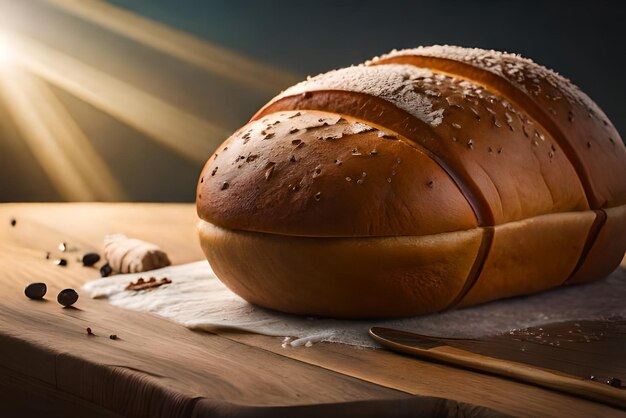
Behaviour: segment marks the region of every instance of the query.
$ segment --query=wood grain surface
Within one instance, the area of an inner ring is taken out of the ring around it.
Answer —
[[[279,338],[225,331],[214,334],[193,332],[162,317],[115,308],[105,301],[80,298],[74,308],[64,309],[56,303],[56,295],[63,287],[79,288],[85,281],[99,276],[97,269],[84,267],[75,259],[85,251],[100,251],[104,234],[119,232],[159,244],[176,264],[202,259],[195,230],[196,218],[194,205],[166,204],[0,204],[0,405],[8,416],[39,416],[44,405],[50,416],[126,416],[147,417],[262,416],[448,416],[497,416],[502,413],[518,416],[626,416],[626,412],[600,404],[510,380],[410,358],[383,350],[363,349],[324,343],[308,347],[282,349]],[[49,284],[45,301],[30,301],[22,294],[26,284],[40,280]],[[61,255],[69,261],[68,267],[56,267],[53,260]],[[62,242],[80,251],[62,253],[56,248]],[[90,327],[96,336],[87,336],[86,327]],[[118,340],[109,339],[110,334],[117,334]]]

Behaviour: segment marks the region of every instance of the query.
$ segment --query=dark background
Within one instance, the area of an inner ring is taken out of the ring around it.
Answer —
[[[259,61],[291,72],[298,78],[357,63],[391,50],[433,44],[450,44],[479,47],[519,53],[559,72],[569,78],[599,104],[624,138],[626,130],[626,78],[623,73],[626,60],[626,2],[526,1],[276,1],[111,0],[110,3]],[[216,120],[227,133],[244,124],[254,111],[273,96],[272,91],[254,91],[175,59],[82,19],[46,1],[0,0],[0,22],[4,27],[37,40],[117,77],[203,119]],[[206,154],[191,161],[150,140],[145,134],[108,115],[92,105],[55,86],[50,87],[82,128],[124,189],[124,199],[143,201],[190,201],[194,199],[195,183],[203,162],[225,137],[217,135],[206,139]],[[0,134],[0,201],[51,201],[68,199],[57,192],[27,148],[14,141],[9,146],[6,122]]]

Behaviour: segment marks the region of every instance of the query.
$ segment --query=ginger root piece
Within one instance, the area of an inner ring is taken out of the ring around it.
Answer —
[[[157,269],[170,265],[171,263],[166,253],[161,250],[157,245],[137,239],[133,239],[121,234],[107,235],[104,240],[104,255],[110,265],[116,273],[134,273]]]

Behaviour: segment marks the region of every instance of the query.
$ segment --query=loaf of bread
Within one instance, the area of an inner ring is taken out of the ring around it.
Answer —
[[[204,251],[217,276],[232,290],[251,303],[276,310],[300,314],[352,318],[405,316],[465,306],[601,278],[618,266],[626,249],[626,149],[614,126],[592,100],[562,76],[518,55],[446,45],[396,51],[361,65],[324,73],[287,89],[262,108],[249,122],[221,145],[205,165],[197,189],[200,240]]]

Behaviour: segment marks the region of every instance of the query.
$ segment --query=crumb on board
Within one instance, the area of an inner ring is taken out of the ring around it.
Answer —
[[[145,280],[144,278],[140,278],[135,282],[130,282],[125,288],[125,290],[135,290],[135,291],[152,289],[166,284],[173,283],[169,278],[165,277],[158,280],[154,277],[149,278],[151,279]]]

